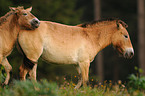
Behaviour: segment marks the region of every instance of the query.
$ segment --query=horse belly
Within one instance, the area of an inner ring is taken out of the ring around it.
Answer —
[[[69,50],[64,50],[58,51],[60,50],[56,50],[50,49],[52,50],[46,50],[44,49],[43,51],[42,58],[48,62],[50,63],[61,64],[77,64],[78,62],[78,60],[77,51],[74,50],[69,52]]]

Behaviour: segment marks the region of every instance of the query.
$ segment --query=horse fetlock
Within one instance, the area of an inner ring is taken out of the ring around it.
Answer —
[[[78,83],[75,87],[74,89],[77,89],[81,87],[82,83],[82,77],[78,82]]]

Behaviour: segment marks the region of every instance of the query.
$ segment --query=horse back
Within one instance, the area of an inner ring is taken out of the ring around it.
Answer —
[[[37,61],[40,56],[42,55],[42,58],[49,62],[53,63],[64,64],[77,64],[80,60],[87,59],[90,57],[90,51],[92,51],[92,46],[88,37],[84,32],[83,28],[74,26],[69,26],[52,22],[46,21],[41,21],[40,24],[39,28],[36,29],[32,31],[28,30],[22,30],[19,34],[19,41],[20,45],[28,58],[31,58],[32,61]]]

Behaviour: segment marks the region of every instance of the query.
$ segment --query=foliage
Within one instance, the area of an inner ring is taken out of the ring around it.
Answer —
[[[125,83],[124,85],[120,79],[117,83],[112,84],[114,83],[111,80],[107,81],[107,80],[102,83],[100,83],[95,79],[93,78],[90,79],[90,84],[86,87],[82,87],[78,89],[74,89],[74,88],[76,85],[77,84],[70,80],[67,77],[63,79],[63,83],[62,83],[58,86],[59,85],[53,82],[49,82],[45,79],[43,79],[37,82],[35,81],[25,80],[27,81],[18,81],[14,80],[8,85],[3,88],[4,87],[0,86],[0,96],[131,96],[129,95],[136,96],[141,96],[145,95],[143,90],[135,90],[132,92],[129,91],[131,90],[126,88]],[[77,76],[73,76],[75,77],[71,77],[72,79],[77,80]],[[92,85],[92,82],[98,82],[94,85]],[[126,84],[130,87],[132,87],[132,85]]]
[[[0,66],[0,83],[1,85],[4,81],[6,76],[6,73],[3,73],[4,69],[4,67],[2,66]]]
[[[11,0],[0,0],[0,16],[2,16],[8,12],[9,10],[9,8],[7,7],[12,6],[12,4]]]
[[[145,90],[145,76],[137,77],[136,75],[132,74],[129,76],[129,80],[130,80],[128,83],[129,87],[131,87],[133,91],[136,90]]]
[[[59,23],[72,24],[76,24],[80,23],[80,19],[82,15],[82,8],[76,9],[76,6],[77,0],[69,1],[71,0],[40,0],[42,1],[38,0],[32,0],[32,3],[31,1],[34,10],[33,11],[36,16],[38,16],[39,19],[54,21],[61,22]],[[45,16],[44,14],[45,12]]]
[[[6,86],[6,88],[1,88],[0,92],[1,96],[48,96],[46,95],[52,96],[56,96],[57,94],[58,89],[56,83],[48,83],[48,81],[46,80],[42,80],[39,82],[32,82],[29,80],[25,80],[27,81],[14,81],[12,85],[10,86],[12,87]]]
[[[42,80],[38,82],[33,82],[29,80],[23,81],[15,81],[11,84],[10,85],[3,88],[0,86],[0,96],[129,96],[130,94],[124,85],[120,81],[114,85],[113,85],[111,81],[108,82],[110,83],[99,84],[93,87],[89,85],[86,87],[82,87],[78,89],[74,89],[75,85],[72,81],[70,82],[69,80],[69,82],[65,79],[63,84],[58,87],[56,84],[57,83],[48,83],[48,81],[46,80]],[[137,96],[135,95],[141,96],[145,95],[142,91],[135,91],[133,95]]]
[[[136,74],[131,74],[129,77],[128,88],[131,93],[138,90],[145,90],[145,76],[139,76],[139,74],[135,75]],[[140,73],[144,72],[142,70],[142,69],[135,67],[135,70],[139,72]]]
[[[131,94],[129,93],[126,86],[125,85],[127,84],[123,84],[121,80],[118,80],[118,82],[113,84],[113,83],[110,79],[109,81],[105,80],[102,85],[102,83],[100,83],[95,79],[93,78],[91,78],[88,86],[86,87],[82,87],[78,89],[75,90],[74,88],[76,85],[77,84],[69,80],[68,82],[67,78],[64,78],[64,80],[63,84],[60,85],[59,89],[58,93],[59,91],[59,95],[64,96],[127,96],[133,95]],[[132,94],[134,95],[133,96],[135,95],[136,96],[136,95],[141,96],[145,95],[143,92],[144,91],[136,91]],[[99,83],[97,83],[98,84],[92,85],[93,82],[97,82]],[[74,78],[77,78],[77,76],[74,76]]]

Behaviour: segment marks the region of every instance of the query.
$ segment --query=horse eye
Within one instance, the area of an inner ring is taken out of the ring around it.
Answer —
[[[126,35],[123,36],[126,38],[128,38],[128,36]]]
[[[28,13],[23,13],[24,16],[28,15],[26,14]]]

